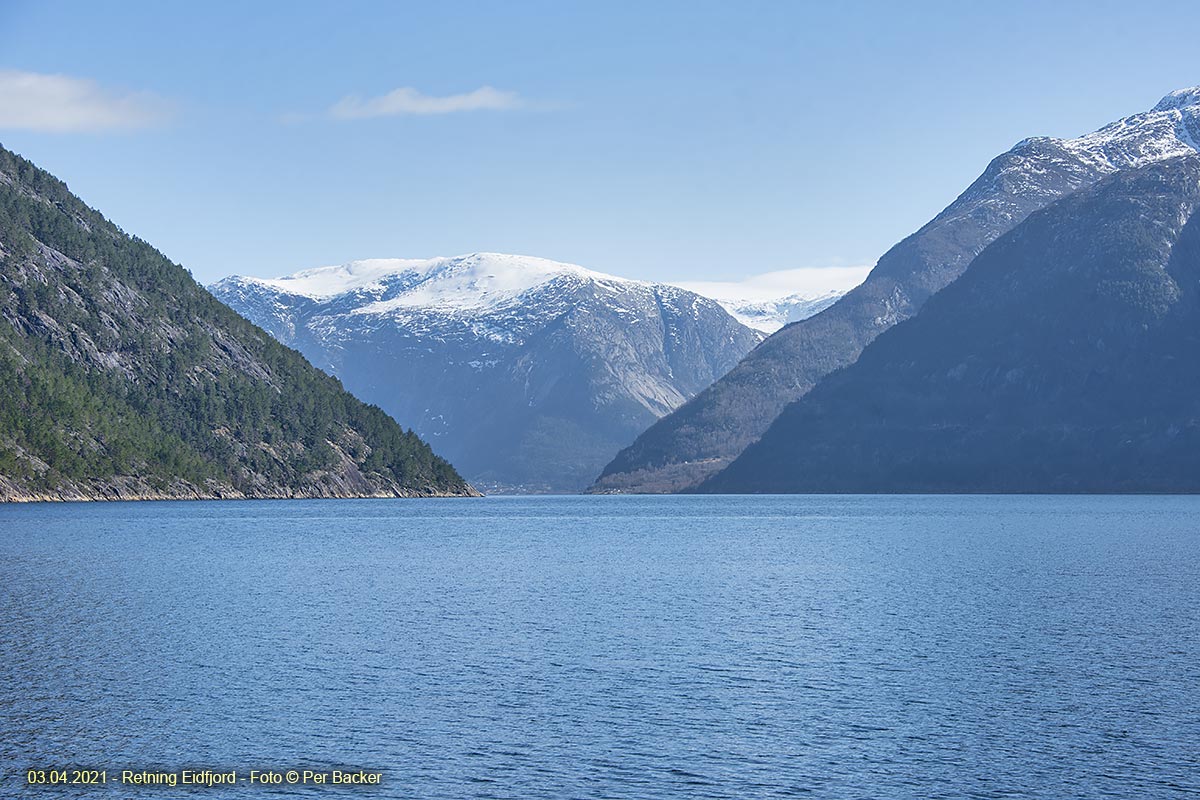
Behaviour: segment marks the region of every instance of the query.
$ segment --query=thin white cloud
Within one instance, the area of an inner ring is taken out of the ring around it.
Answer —
[[[104,88],[92,80],[62,75],[37,73],[14,70],[0,70],[0,129],[17,129],[50,132],[91,132],[138,129],[160,124],[170,116],[170,105],[160,97],[147,92],[122,92]]]
[[[865,266],[800,268],[763,273],[731,281],[680,281],[673,284],[717,300],[769,301],[792,295],[817,296],[834,291],[843,292],[852,289],[865,279],[872,267]]]
[[[470,92],[444,96],[430,96],[410,87],[398,88],[381,96],[365,98],[355,95],[345,97],[329,109],[329,115],[339,119],[361,119],[405,115],[433,115],[484,110],[496,111],[517,109],[525,106],[524,101],[514,92],[498,90],[489,86],[483,86]]]

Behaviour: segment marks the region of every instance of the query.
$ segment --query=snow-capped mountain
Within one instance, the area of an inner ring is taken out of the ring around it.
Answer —
[[[743,324],[767,334],[773,333],[788,324],[806,319],[830,306],[845,293],[862,282],[869,272],[869,267],[832,267],[828,268],[806,268],[767,272],[736,281],[698,281],[676,282],[672,284],[715,300]]]
[[[773,300],[758,301],[741,298],[732,298],[717,301],[736,319],[746,325],[766,334],[772,333],[788,324],[806,319],[830,306],[846,292],[832,290],[821,295],[811,296],[796,294]]]
[[[1200,87],[1172,92],[1152,108],[1073,139],[1042,137],[1025,139],[990,163],[982,175],[938,216],[883,255],[867,279],[820,314],[778,331],[747,356],[737,367],[682,408],[658,421],[606,467],[594,490],[617,492],[679,491],[694,486],[732,462],[746,446],[760,438],[783,409],[806,394],[830,373],[855,362],[862,350],[882,332],[918,313],[927,299],[960,276],[982,250],[1033,213],[1112,174],[1196,152],[1200,137]]]
[[[229,277],[210,287],[215,296],[338,378],[358,397],[381,406],[402,424],[420,433],[481,488],[526,491],[570,491],[584,488],[607,461],[651,422],[672,410],[726,372],[763,337],[737,321],[716,302],[679,287],[614,277],[573,265],[524,256],[478,253],[459,257],[421,260],[378,259],[307,270],[279,279]]]
[[[1183,493],[1200,491],[1200,362],[1195,356],[1200,312],[1200,157],[1194,153],[1121,170],[1033,215],[985,249],[959,279],[931,299],[916,317],[875,340],[854,364],[828,377],[805,397],[785,409],[762,437],[701,489],[720,492],[944,492]]]

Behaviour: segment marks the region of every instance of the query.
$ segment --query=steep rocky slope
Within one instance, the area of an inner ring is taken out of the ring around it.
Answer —
[[[210,288],[216,296],[344,382],[360,398],[379,405],[433,443],[475,483],[486,489],[523,492],[576,491],[586,488],[604,464],[641,431],[726,372],[761,339],[761,335],[733,319],[719,304],[677,287],[618,278],[571,265],[530,257],[484,253],[425,260],[379,259],[305,271],[282,279],[228,278]]]
[[[684,490],[721,470],[765,431],[787,404],[807,394],[824,376],[855,361],[865,346],[890,327],[914,315],[929,297],[959,276],[978,253],[1033,212],[1122,169],[1141,166],[1196,151],[1200,136],[1200,88],[1172,92],[1150,111],[1126,118],[1078,139],[1032,138],[995,159],[975,182],[942,213],[882,257],[866,281],[824,311],[804,321],[787,326],[766,340],[732,371],[682,407],[656,423],[606,466],[592,490],[615,492],[660,492]]]
[[[1190,155],[1120,172],[1037,213],[986,249],[960,279],[930,300],[920,314],[876,339],[853,365],[829,378],[784,411],[763,437],[700,490],[737,492],[1200,492],[1200,231],[1200,156]]]
[[[183,270],[142,241],[127,235],[72,195],[61,181],[0,147],[0,500],[237,497],[323,497],[465,495],[474,493],[449,464],[379,410],[352,398],[337,382],[214,299]]]

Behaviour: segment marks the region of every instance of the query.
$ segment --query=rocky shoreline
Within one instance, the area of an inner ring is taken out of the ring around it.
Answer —
[[[189,500],[322,499],[396,499],[450,497],[483,497],[482,493],[468,485],[464,491],[449,492],[432,488],[416,489],[394,486],[375,488],[357,488],[327,483],[316,483],[298,488],[275,486],[256,488],[250,491],[241,491],[229,485],[215,483],[203,487],[181,481],[159,488],[152,487],[144,480],[132,476],[92,482],[65,482],[51,489],[34,489],[0,475],[0,503],[75,502]]]

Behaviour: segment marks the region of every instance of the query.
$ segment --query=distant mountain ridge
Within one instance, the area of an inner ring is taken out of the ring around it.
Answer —
[[[734,281],[698,280],[672,282],[675,285],[716,301],[742,323],[766,334],[771,334],[788,324],[806,319],[822,311],[865,279],[869,269],[863,267],[827,267],[783,270],[757,274]]]
[[[1077,139],[1030,138],[993,160],[981,176],[943,212],[883,256],[864,283],[815,316],[783,328],[761,344],[724,377],[671,414],[658,421],[607,465],[591,490],[602,492],[667,492],[690,489],[721,470],[764,433],[789,403],[801,398],[831,372],[854,362],[866,346],[885,330],[917,313],[927,299],[958,277],[984,248],[1039,209],[1120,170],[1135,168],[1195,152],[1200,138],[1200,87],[1172,92],[1148,112],[1133,115]]]
[[[0,147],[0,500],[56,500],[233,497],[388,497],[477,494],[450,465],[380,411],[353,398],[338,383],[212,298],[187,272],[141,240],[129,236],[71,194],[64,183]]]
[[[430,440],[480,486],[505,491],[576,491],[585,488],[605,462],[655,419],[674,408],[729,369],[762,338],[736,320],[717,303],[675,286],[619,278],[572,265],[524,256],[478,253],[457,257],[420,260],[378,259],[304,271],[279,279],[228,277],[209,288],[217,297],[342,380],[357,396],[381,406],[399,421]]]
[[[762,438],[699,489],[712,492],[1038,492],[1200,492],[1200,258],[1200,154],[1156,160],[1115,173],[1035,213],[983,251],[960,279],[932,298],[915,318],[893,328],[867,347],[856,363],[829,377],[779,416]]]
[[[738,321],[754,329],[767,334],[773,333],[788,324],[806,319],[827,308],[839,299],[846,292],[834,290],[825,293],[811,296],[799,294],[789,295],[777,300],[760,300],[742,299],[716,300]]]

